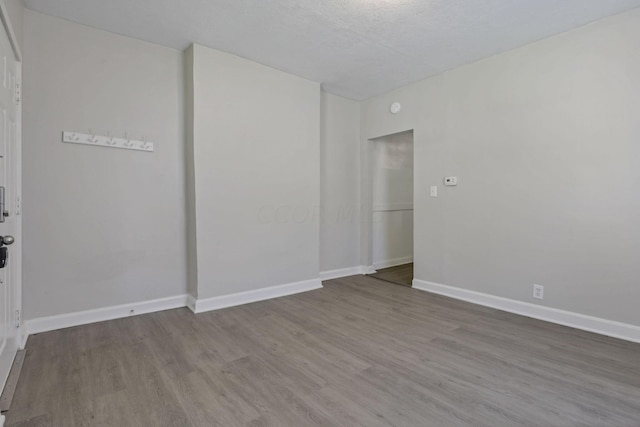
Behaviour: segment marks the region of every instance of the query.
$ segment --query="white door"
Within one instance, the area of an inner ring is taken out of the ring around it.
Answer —
[[[19,101],[18,64],[7,32],[4,26],[0,24],[0,244],[0,268],[3,264],[2,253],[6,250],[6,262],[0,270],[0,387],[4,386],[19,345],[18,334],[18,323],[19,317],[18,308],[19,252],[19,242],[12,242],[15,237],[19,237],[18,198],[18,172],[19,156],[18,135]],[[2,192],[4,192],[4,209],[2,205]]]

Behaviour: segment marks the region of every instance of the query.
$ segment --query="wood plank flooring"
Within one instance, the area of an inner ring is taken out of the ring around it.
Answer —
[[[411,287],[413,279],[413,263],[410,263],[401,265],[383,269],[377,270],[377,272],[373,274],[369,274],[368,276],[382,280],[399,285]]]
[[[196,315],[184,308],[34,335],[29,338],[26,358],[6,425],[10,426],[369,426],[640,426],[640,345],[626,342],[501,312],[360,276],[326,281],[322,290]]]

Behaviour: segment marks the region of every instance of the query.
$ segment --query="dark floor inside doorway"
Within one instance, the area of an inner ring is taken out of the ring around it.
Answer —
[[[408,263],[410,264],[405,264],[388,268],[377,270],[377,272],[373,274],[369,274],[368,276],[381,280],[403,286],[411,287],[413,278],[413,263]]]

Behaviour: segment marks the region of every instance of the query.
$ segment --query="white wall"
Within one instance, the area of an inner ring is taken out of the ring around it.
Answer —
[[[372,99],[363,104],[363,147],[369,138],[414,128],[415,132],[415,278],[533,303],[532,283],[546,286],[544,305],[640,326],[640,285],[640,199],[637,192],[640,185],[640,129],[638,118],[640,107],[640,10],[636,10],[464,67]],[[458,175],[459,187],[442,188],[443,176]],[[403,104],[402,113],[392,116],[387,109],[394,100]],[[441,185],[439,198],[429,198],[429,185]]]
[[[413,256],[413,134],[409,131],[378,138],[371,141],[372,157],[372,226],[373,264],[375,268],[384,268],[411,262]]]
[[[360,103],[323,92],[321,96],[321,144],[320,148],[321,200],[320,261],[320,271],[328,271],[360,266],[359,251],[359,202],[360,198],[359,179]]]
[[[177,295],[186,293],[184,162],[182,52],[93,29],[25,10],[24,55],[23,155],[24,159],[24,306],[27,319]],[[97,133],[111,131],[114,136],[144,137],[156,143],[156,151],[151,153],[61,143],[62,131],[86,131],[90,129]]]
[[[197,231],[197,278],[198,298],[214,297],[318,278],[319,268],[319,175],[320,85],[232,55],[195,45],[193,49],[193,84],[195,212]]]

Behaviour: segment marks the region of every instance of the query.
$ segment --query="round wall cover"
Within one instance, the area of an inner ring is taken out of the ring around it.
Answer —
[[[393,114],[397,114],[401,109],[401,104],[397,102],[395,102],[391,104],[390,108],[390,112]]]

